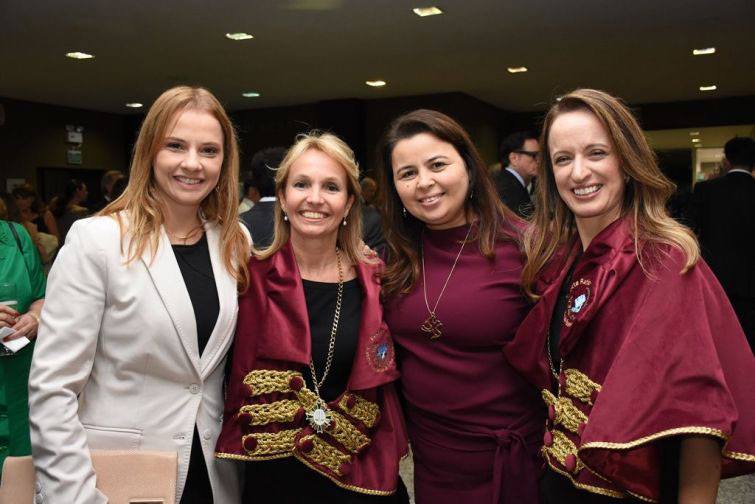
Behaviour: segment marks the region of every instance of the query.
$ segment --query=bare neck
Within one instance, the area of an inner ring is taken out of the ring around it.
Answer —
[[[335,234],[330,237],[315,238],[311,237],[301,237],[292,232],[291,239],[291,244],[302,279],[325,282],[338,282],[338,274],[336,248],[337,238]]]
[[[199,217],[198,206],[190,206],[162,204],[163,220],[163,224],[172,244],[190,244],[196,242],[201,236],[202,222]]]

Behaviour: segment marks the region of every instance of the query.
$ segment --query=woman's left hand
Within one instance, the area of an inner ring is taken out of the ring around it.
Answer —
[[[20,338],[24,336],[30,339],[35,339],[37,332],[39,323],[37,318],[29,312],[28,312],[16,318],[16,323],[11,327],[17,332],[4,338],[4,341],[9,341]]]

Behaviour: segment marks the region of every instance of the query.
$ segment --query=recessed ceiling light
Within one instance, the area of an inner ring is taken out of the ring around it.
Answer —
[[[691,140],[693,143],[697,143],[701,141],[699,138],[693,138]]]
[[[716,85],[707,85],[703,86],[700,86],[699,89],[701,91],[714,91],[718,88],[717,87]]]
[[[700,132],[698,131],[693,131],[689,132],[689,135],[692,136],[699,136],[700,134]]]
[[[526,72],[528,71],[527,67],[521,66],[519,67],[508,67],[507,70],[508,72],[513,74],[516,73],[521,73]]]
[[[126,103],[125,106],[131,108],[139,108],[143,107],[143,104],[141,103],[136,102],[132,102],[130,103]]]
[[[435,6],[427,7],[414,8],[413,11],[415,14],[421,17],[425,17],[430,16],[443,14],[443,11],[439,8]]]
[[[386,85],[387,84],[385,81],[381,80],[367,80],[369,81],[365,81],[366,85],[373,87],[382,87]]]
[[[246,92],[242,93],[242,95],[243,97],[250,98],[260,97],[262,95],[258,92]]]
[[[238,41],[252,39],[254,38],[253,35],[246,33],[242,32],[238,32],[236,33],[227,33],[226,32],[225,37],[231,40]]]
[[[709,48],[694,49],[692,50],[692,54],[696,56],[700,55],[704,55],[713,54],[717,51],[715,47],[707,47]]]
[[[94,58],[94,55],[82,52],[70,52],[65,55],[69,58],[76,59],[90,59]]]

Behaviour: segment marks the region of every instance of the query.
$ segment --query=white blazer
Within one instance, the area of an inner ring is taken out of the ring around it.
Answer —
[[[240,464],[214,458],[214,448],[222,424],[224,361],[233,337],[237,315],[237,283],[221,263],[218,225],[206,223],[205,227],[220,306],[219,317],[201,358],[199,356],[196,323],[191,301],[166,233],[162,230],[158,249],[153,258],[149,252],[126,267],[127,248],[122,250],[118,223],[111,217],[94,217],[77,221],[70,230],[50,273],[30,377],[29,393],[32,452],[37,475],[36,503],[86,504],[103,503],[108,500],[95,487],[96,479],[88,449],[115,449],[176,450],[178,457],[177,503],[185,485],[195,423],[198,430],[216,504],[240,503]]]

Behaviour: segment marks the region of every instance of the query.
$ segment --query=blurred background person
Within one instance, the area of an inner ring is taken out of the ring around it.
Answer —
[[[45,206],[32,186],[28,184],[24,184],[13,189],[12,193],[20,214],[21,222],[29,233],[39,253],[43,264],[49,264],[54,256],[59,244],[59,240],[56,220],[51,211]]]
[[[101,192],[102,196],[100,200],[89,206],[91,213],[95,213],[101,210],[116,198],[113,197],[113,188],[115,183],[126,176],[119,170],[110,170],[104,173],[100,182]]]
[[[239,205],[238,212],[241,214],[250,210],[260,199],[260,195],[252,180],[248,178],[243,183],[243,189],[242,200]]]
[[[499,149],[499,155],[501,162],[501,170],[494,173],[494,181],[500,197],[505,204],[520,217],[525,217],[532,211],[530,193],[530,187],[537,172],[538,159],[540,154],[540,148],[536,134],[528,131],[520,131],[508,135],[501,143]]]
[[[755,140],[748,137],[735,137],[724,145],[724,175],[710,180],[700,182],[695,185],[689,212],[691,226],[698,235],[703,256],[721,283],[735,311],[748,339],[751,349],[755,352],[755,180],[751,174],[755,164]]]
[[[55,202],[52,205],[52,212],[56,220],[60,243],[65,243],[67,233],[74,222],[89,215],[89,209],[83,205],[88,196],[88,190],[85,183],[76,179],[71,179],[67,184],[63,194],[55,198]]]
[[[5,342],[25,337],[32,341],[15,353],[8,351],[4,346],[0,346],[0,411],[4,411],[7,420],[0,427],[0,474],[5,456],[23,456],[31,454],[29,425],[28,388],[29,372],[44,299],[46,282],[38,252],[25,228],[16,222],[9,220],[12,214],[17,213],[14,208],[15,199],[6,194],[0,197],[0,328],[12,328],[16,333],[4,337]]]
[[[276,199],[275,188],[275,177],[276,171],[286,154],[287,149],[280,147],[272,147],[256,152],[251,161],[251,177],[250,182],[257,190],[260,197],[253,207],[240,215],[240,219],[247,227],[251,235],[255,248],[260,249],[266,248],[272,243],[274,235],[274,211]]]

